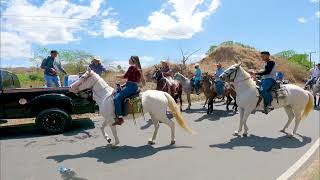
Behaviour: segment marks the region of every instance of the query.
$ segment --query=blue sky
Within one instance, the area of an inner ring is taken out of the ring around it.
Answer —
[[[72,49],[83,50],[101,57],[108,63],[124,65],[130,55],[137,55],[141,57],[144,65],[150,65],[168,57],[174,62],[181,57],[180,48],[190,52],[197,49],[202,49],[193,56],[193,62],[202,58],[210,45],[230,40],[238,41],[255,47],[260,50],[269,50],[272,54],[284,50],[292,49],[302,53],[312,51],[317,51],[313,56],[314,61],[319,61],[319,0],[226,0],[139,0],[135,1],[103,0],[73,0],[69,1],[59,0],[1,0],[1,66],[30,66],[29,58],[38,47],[46,47],[53,49]]]

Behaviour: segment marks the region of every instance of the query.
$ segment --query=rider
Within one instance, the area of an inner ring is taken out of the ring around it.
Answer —
[[[159,61],[161,62],[161,66],[160,70],[162,73],[165,79],[166,77],[168,84],[170,88],[169,89],[169,94],[173,94],[175,88],[174,85],[175,84],[173,79],[172,76],[172,72],[169,66],[169,62],[166,60],[161,60],[163,61]]]
[[[305,87],[306,90],[307,88],[307,86],[313,87],[312,86],[315,82],[320,76],[320,63],[319,63],[315,66],[317,67],[312,68],[310,71],[310,79],[306,82]]]
[[[271,89],[276,82],[275,80],[276,76],[276,65],[274,61],[270,60],[270,53],[266,51],[262,51],[264,52],[261,52],[261,59],[265,62],[264,66],[264,70],[261,71],[255,74],[262,76],[261,86],[260,89],[262,98],[263,96],[264,104],[264,110],[265,114],[268,114],[269,110],[275,109],[271,106],[272,98]]]
[[[223,70],[221,63],[217,63],[219,64],[216,64],[217,69],[216,70],[214,76],[216,82],[217,96],[218,94],[217,98],[222,98],[223,87],[223,83],[221,79],[220,80],[220,75],[224,72],[224,68]]]
[[[196,63],[195,66],[195,73],[192,79],[193,85],[196,91],[197,96],[198,95],[200,94],[199,90],[200,86],[200,82],[202,77],[202,73],[200,67],[198,63]]]
[[[126,79],[127,79],[127,81],[120,91],[115,95],[114,100],[115,106],[116,120],[114,124],[112,125],[120,125],[124,122],[123,117],[123,113],[122,104],[124,99],[134,94],[138,91],[138,83],[140,83],[141,79],[141,71],[138,69],[137,64],[138,60],[139,62],[139,57],[137,56],[131,56],[129,60],[129,65],[130,65],[127,71],[124,75],[120,75],[116,76],[117,78]]]
[[[94,57],[89,66],[91,69],[92,70],[97,74],[100,76],[103,74],[101,73],[106,73],[107,71],[106,69],[101,62],[101,59],[98,57]]]

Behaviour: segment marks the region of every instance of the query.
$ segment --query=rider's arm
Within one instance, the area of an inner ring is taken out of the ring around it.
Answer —
[[[265,75],[270,74],[275,64],[276,63],[272,61],[268,61],[266,65],[264,70],[261,72],[256,73],[256,75]]]

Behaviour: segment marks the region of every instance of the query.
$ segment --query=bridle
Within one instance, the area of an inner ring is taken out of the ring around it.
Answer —
[[[226,72],[223,73],[226,74],[226,77],[235,84],[245,81],[249,80],[251,78],[249,77],[242,80],[236,81],[234,81],[236,77],[240,66],[237,66],[235,70],[231,72],[228,73]],[[233,72],[234,74],[234,76],[232,80],[231,80],[231,76]]]

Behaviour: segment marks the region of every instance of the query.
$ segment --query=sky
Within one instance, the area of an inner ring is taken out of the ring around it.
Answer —
[[[315,52],[312,56],[313,60],[319,61],[319,48],[320,0],[195,0],[80,0],[0,0],[1,4],[1,55],[1,67],[26,67],[34,65],[28,60],[39,48],[81,50],[102,58],[106,63],[126,65],[128,58],[132,55],[138,55],[142,62],[143,66],[148,66],[168,58],[173,62],[181,59],[181,49],[188,53],[198,49],[201,49],[191,57],[191,61],[196,61],[201,59],[211,45],[231,40],[247,44],[261,50],[268,50],[273,54],[285,50],[292,49],[300,53]]]

